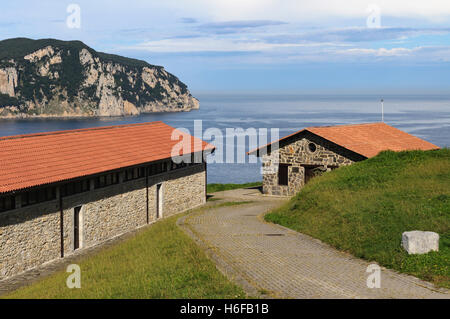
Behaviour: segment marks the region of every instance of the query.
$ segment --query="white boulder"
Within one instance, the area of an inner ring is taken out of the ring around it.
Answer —
[[[439,234],[434,232],[426,231],[420,231],[414,230],[416,231],[410,231],[402,233],[402,245],[405,250],[410,254],[423,254],[427,253],[431,251],[439,251]]]

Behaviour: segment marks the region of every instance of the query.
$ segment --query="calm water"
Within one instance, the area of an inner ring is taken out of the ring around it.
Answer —
[[[281,137],[308,126],[344,124],[380,121],[380,105],[378,96],[310,96],[276,95],[199,95],[201,110],[183,113],[168,113],[141,115],[135,117],[113,118],[73,119],[64,120],[48,119],[18,120],[0,120],[0,136],[111,125],[152,121],[161,121],[178,128],[183,127],[193,131],[194,120],[203,120],[203,130],[214,127],[221,129],[225,136],[225,128],[279,128]],[[450,96],[385,96],[385,122],[440,146],[450,146]],[[244,164],[208,164],[208,183],[238,183],[261,180],[260,163],[252,164]],[[220,141],[215,141],[216,146],[221,147]]]

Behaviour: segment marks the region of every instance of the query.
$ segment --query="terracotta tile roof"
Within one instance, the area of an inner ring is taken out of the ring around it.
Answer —
[[[307,130],[328,140],[364,156],[369,158],[375,156],[380,152],[384,150],[400,151],[409,150],[427,150],[438,149],[439,147],[435,145],[384,123],[368,123],[370,124],[349,125],[325,127],[309,127]]]
[[[161,122],[146,123],[73,130],[34,134],[4,137],[0,138],[0,193],[13,191],[35,186],[52,183],[126,167],[164,159],[171,157],[172,147],[181,140],[171,140],[174,129],[186,138],[191,138],[191,151],[184,154],[206,150],[213,150],[214,146],[177,130],[172,127]]]
[[[439,149],[439,147],[384,123],[369,123],[365,124],[345,125],[334,126],[309,127],[282,138],[278,141],[282,141],[292,136],[308,131],[345,148],[368,158],[375,156],[380,152],[384,150],[400,151],[407,150],[426,150]],[[251,154],[264,147],[259,148],[247,153]]]

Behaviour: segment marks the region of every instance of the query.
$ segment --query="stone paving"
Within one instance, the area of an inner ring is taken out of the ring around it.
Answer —
[[[257,295],[272,298],[450,298],[449,290],[435,288],[432,284],[385,268],[381,268],[381,288],[367,288],[367,278],[371,273],[365,272],[370,263],[339,251],[318,240],[277,225],[270,224],[263,221],[262,215],[269,210],[281,204],[281,199],[263,196],[256,190],[247,189],[217,193],[216,196],[227,200],[251,200],[255,202],[243,205],[213,208],[189,215],[179,220],[179,224],[197,241],[201,244],[226,275],[243,286],[251,296]]]

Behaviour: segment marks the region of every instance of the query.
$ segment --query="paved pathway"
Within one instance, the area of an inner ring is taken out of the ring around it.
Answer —
[[[261,196],[257,190],[241,190],[217,193],[216,196],[229,200],[254,200],[249,204],[215,208],[192,214],[179,220],[179,224],[205,248],[210,256],[215,260],[219,268],[235,281],[240,283],[251,294],[264,294],[268,297],[297,298],[450,298],[448,290],[437,289],[431,284],[420,280],[414,277],[401,274],[382,268],[381,275],[381,288],[368,289],[366,283],[367,277],[371,274],[366,272],[369,263],[345,253],[340,252],[318,240],[282,227],[264,222],[261,214],[280,204],[280,200]]]

